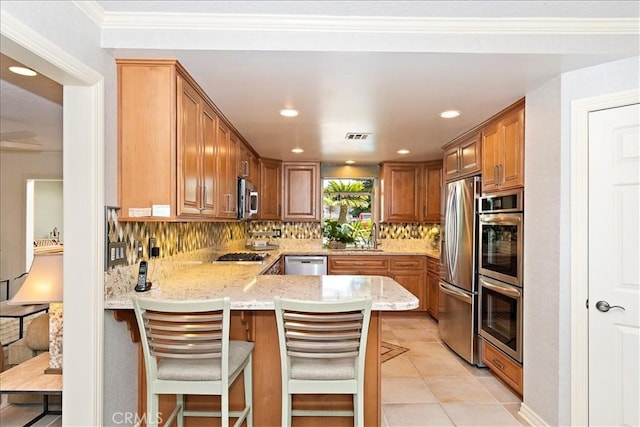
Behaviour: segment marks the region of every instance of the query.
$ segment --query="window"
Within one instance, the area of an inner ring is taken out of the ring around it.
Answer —
[[[350,232],[356,246],[369,245],[372,225],[374,220],[373,213],[373,204],[374,179],[341,179],[323,179],[323,221],[330,220],[335,220]]]

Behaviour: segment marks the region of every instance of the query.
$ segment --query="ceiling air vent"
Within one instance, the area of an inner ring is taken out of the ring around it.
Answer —
[[[346,140],[361,141],[367,140],[367,139],[371,134],[372,133],[354,132],[350,132],[346,134],[345,138]]]

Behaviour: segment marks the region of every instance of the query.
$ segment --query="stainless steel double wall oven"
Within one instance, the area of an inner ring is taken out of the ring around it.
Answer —
[[[485,195],[479,199],[479,245],[478,264],[480,304],[480,336],[485,340],[518,362],[522,364],[522,320],[523,282],[522,278],[523,250],[523,190]]]

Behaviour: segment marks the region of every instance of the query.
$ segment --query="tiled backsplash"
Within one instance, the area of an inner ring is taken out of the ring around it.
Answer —
[[[300,222],[262,222],[258,221],[240,222],[119,222],[117,218],[118,208],[108,207],[106,215],[106,228],[108,242],[126,242],[126,259],[128,265],[136,264],[135,241],[140,241],[144,249],[143,258],[148,259],[148,242],[150,237],[155,237],[157,245],[160,249],[160,258],[170,257],[183,252],[189,252],[206,248],[237,250],[243,246],[251,231],[266,231],[280,228],[282,239],[322,239],[322,228],[320,223]],[[428,233],[434,226],[439,228],[438,224],[418,223],[420,224],[380,224],[378,233],[379,239],[429,239],[438,234]],[[180,252],[178,245],[181,240]]]

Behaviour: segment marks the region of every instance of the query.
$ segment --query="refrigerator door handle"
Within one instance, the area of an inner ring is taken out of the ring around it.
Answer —
[[[453,280],[455,268],[453,261],[457,259],[457,254],[453,254],[456,250],[458,237],[456,224],[453,219],[457,217],[456,201],[457,193],[457,186],[453,185],[450,192],[448,194],[447,207],[446,238],[445,242],[446,244],[447,266],[449,274],[449,278]]]
[[[471,295],[464,293],[441,281],[440,280],[439,285],[440,290],[446,294],[452,297],[462,301],[468,304],[472,304],[472,299]]]

